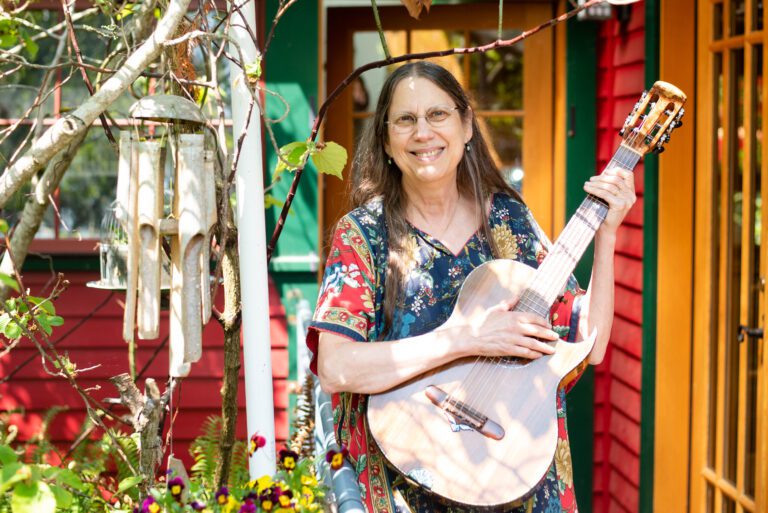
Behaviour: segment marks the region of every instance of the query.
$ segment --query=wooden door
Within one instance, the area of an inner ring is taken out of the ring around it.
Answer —
[[[564,180],[556,177],[554,150],[553,50],[554,32],[546,30],[512,48],[484,54],[445,57],[434,60],[449,69],[472,95],[481,127],[506,178],[521,189],[524,197],[542,227],[551,235],[561,224],[558,214],[562,211],[552,199],[564,189]],[[498,8],[496,4],[475,3],[471,4],[434,6],[418,21],[410,18],[403,6],[380,8],[380,16],[386,32],[387,44],[392,55],[490,43],[496,39]],[[357,66],[384,57],[370,8],[338,8],[327,9],[326,90],[328,94]],[[365,72],[361,81],[348,88],[334,104],[329,112],[324,137],[344,145],[352,158],[356,134],[373,114],[381,85],[389,70],[384,68]],[[329,234],[339,217],[348,210],[348,186],[352,182],[348,165],[343,182],[334,177],[320,177],[321,196],[320,219],[321,238],[326,246]],[[553,11],[551,4],[536,3],[506,5],[504,13],[503,38],[507,39],[552,17]]]
[[[694,331],[692,457],[691,466],[691,511],[721,513],[768,512],[768,415],[765,349],[765,338],[758,333],[766,324],[765,284],[768,273],[768,210],[764,205],[768,184],[768,150],[763,138],[766,115],[765,46],[768,41],[763,3],[759,0],[700,0],[698,27],[698,98],[696,194],[696,250],[694,272]]]

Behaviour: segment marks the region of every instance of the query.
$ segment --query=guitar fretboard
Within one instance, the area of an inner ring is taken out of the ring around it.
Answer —
[[[608,213],[608,205],[601,199],[588,194],[560,235],[539,267],[532,282],[521,296],[515,310],[534,313],[545,318],[548,316],[551,306],[562,291],[571,273],[591,242]],[[605,169],[616,167],[632,171],[643,155],[627,147],[622,143]]]

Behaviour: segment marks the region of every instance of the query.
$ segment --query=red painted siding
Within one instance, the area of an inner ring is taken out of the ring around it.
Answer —
[[[65,318],[65,324],[54,332],[53,339],[60,353],[66,352],[79,369],[95,368],[81,374],[78,381],[83,388],[100,387],[91,394],[99,400],[119,396],[107,378],[128,371],[127,346],[122,339],[122,306],[125,294],[86,288],[85,283],[100,278],[93,273],[66,273],[71,284],[56,303],[57,313]],[[0,385],[0,410],[23,408],[26,415],[14,415],[13,419],[20,429],[20,435],[25,439],[38,432],[43,415],[52,407],[63,406],[68,409],[57,416],[50,428],[52,440],[66,447],[78,434],[85,416],[83,402],[76,392],[64,379],[52,377],[41,368],[39,354],[29,341],[25,342],[0,360],[0,380],[9,379]],[[179,411],[173,425],[173,451],[188,461],[188,448],[191,441],[201,433],[200,429],[207,416],[220,415],[221,403],[220,389],[223,372],[223,330],[213,318],[205,328],[203,338],[204,351],[201,361],[193,365],[191,373],[182,383],[173,399],[173,408]],[[277,290],[270,285],[270,319],[276,431],[278,443],[284,442],[288,434],[288,344],[286,318]],[[160,337],[156,340],[139,340],[136,355],[137,370],[141,371],[148,364],[143,376],[155,378],[164,391],[168,365],[168,349],[160,346],[168,333],[167,312],[163,312]],[[40,296],[50,277],[49,273],[26,273],[25,285]],[[240,408],[237,437],[246,438],[244,384],[241,370],[238,398]],[[218,294],[218,308],[222,307],[222,294]],[[138,387],[143,390],[143,378]]]
[[[639,477],[642,309],[643,205],[643,163],[637,167],[635,179],[638,201],[618,233],[615,263],[616,269],[616,314],[609,347],[603,364],[596,368],[594,481],[593,512],[625,513],[638,511]],[[631,19],[623,24],[614,19],[602,24],[599,37],[598,104],[598,130],[597,145],[598,165],[601,170],[607,165],[618,143],[617,133],[643,89],[645,41],[644,24],[644,5],[632,6]]]

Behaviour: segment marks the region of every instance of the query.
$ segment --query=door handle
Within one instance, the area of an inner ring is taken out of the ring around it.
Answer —
[[[750,328],[744,325],[739,325],[737,339],[739,342],[743,342],[747,338],[753,338],[762,339],[764,335],[764,331],[763,328]]]

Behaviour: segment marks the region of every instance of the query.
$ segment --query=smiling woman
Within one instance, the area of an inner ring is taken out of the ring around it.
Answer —
[[[361,137],[353,164],[352,210],[337,224],[314,319],[306,340],[314,356],[312,366],[325,389],[333,394],[337,435],[357,470],[369,511],[464,512],[474,508],[448,502],[411,483],[385,464],[384,455],[372,440],[366,416],[369,395],[384,392],[460,358],[477,356],[537,359],[554,351],[548,343],[559,338],[573,342],[597,328],[599,333],[589,362],[599,364],[605,351],[613,313],[613,254],[616,230],[634,200],[632,175],[610,170],[584,187],[609,205],[608,217],[596,237],[595,273],[587,296],[571,277],[562,296],[546,317],[515,310],[516,297],[505,300],[484,312],[480,323],[443,325],[451,313],[462,285],[473,269],[494,258],[509,258],[536,268],[545,256],[549,244],[518,193],[505,182],[482,135],[475,112],[459,83],[445,68],[424,61],[399,67],[383,84],[374,115]],[[559,424],[556,458],[543,480],[522,502],[506,505],[496,511],[572,511],[576,509],[565,415],[565,391],[557,396]]]

